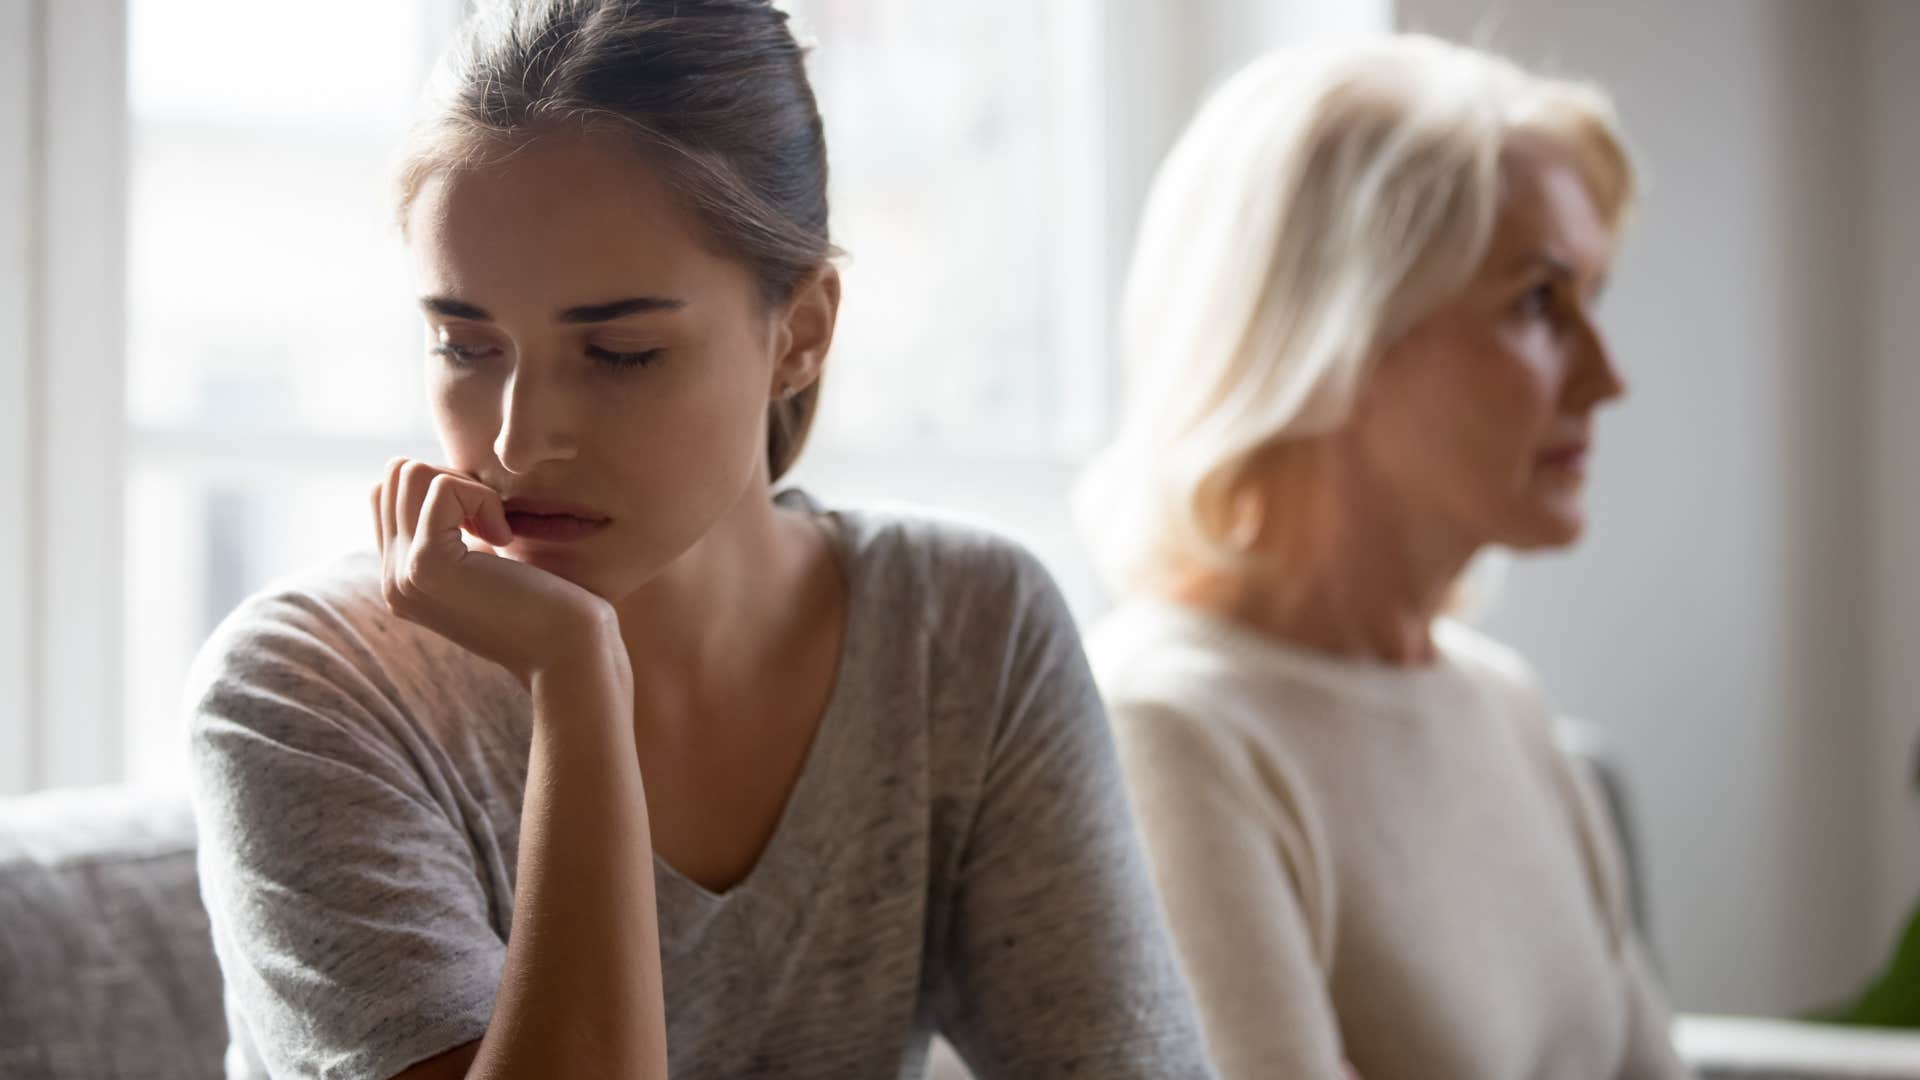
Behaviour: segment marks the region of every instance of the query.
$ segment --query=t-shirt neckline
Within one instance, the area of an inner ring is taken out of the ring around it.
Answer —
[[[853,525],[844,513],[827,509],[799,488],[787,488],[774,497],[781,507],[810,513],[822,520],[847,585],[846,619],[832,689],[800,769],[773,830],[751,869],[739,880],[723,891],[713,891],[679,870],[656,852],[654,858],[657,887],[670,894],[677,910],[692,914],[696,925],[728,908],[769,890],[781,894],[777,882],[792,856],[805,848],[804,833],[822,781],[847,725],[845,718],[848,682],[867,646],[865,607],[869,590],[865,587],[851,532]],[[662,925],[662,946],[670,948],[666,925]]]

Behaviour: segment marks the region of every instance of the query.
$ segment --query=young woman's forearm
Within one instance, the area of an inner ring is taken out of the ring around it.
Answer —
[[[652,853],[644,791],[633,739],[631,678],[623,661],[598,648],[580,662],[533,677],[534,733],[522,817],[512,932],[492,1017],[468,1076],[472,1078],[543,1076],[667,1077],[667,1062]]]

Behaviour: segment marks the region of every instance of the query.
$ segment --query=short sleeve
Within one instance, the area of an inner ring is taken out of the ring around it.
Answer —
[[[407,719],[364,669],[365,657],[349,660],[311,604],[257,601],[216,634],[199,661],[187,695],[192,790],[199,827],[202,887],[227,988],[229,1016],[272,1074],[372,1080],[391,1076],[419,1061],[483,1036],[505,954],[467,836],[435,798],[406,739]]]
[[[1003,659],[955,658],[955,666],[993,672],[1000,683],[998,716],[982,718],[995,732],[957,883],[952,930],[935,1004],[940,1026],[982,1080],[1015,1077],[1096,1076],[1139,1080],[1212,1076],[1198,1022],[1155,896],[1122,783],[1104,712],[1067,608],[1043,569],[1022,554],[1012,607],[1017,614]]]

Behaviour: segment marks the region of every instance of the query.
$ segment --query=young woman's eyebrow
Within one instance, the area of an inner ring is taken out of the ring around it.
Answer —
[[[623,299],[606,303],[572,307],[560,312],[557,321],[573,324],[586,324],[610,321],[631,315],[680,310],[686,306],[686,301],[674,298],[643,296]]]
[[[679,310],[686,306],[686,301],[675,298],[641,296],[603,303],[570,307],[558,313],[557,321],[570,324],[589,324],[610,321],[632,315]],[[445,317],[484,322],[492,321],[491,314],[479,306],[448,297],[430,296],[421,299],[422,306],[431,312]]]
[[[421,298],[421,306],[431,312],[445,317],[484,322],[492,321],[492,316],[485,310],[475,305],[447,297],[429,296]]]

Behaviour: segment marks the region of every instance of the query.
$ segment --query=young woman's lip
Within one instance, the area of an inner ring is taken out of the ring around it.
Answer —
[[[582,540],[599,532],[609,524],[606,518],[588,518],[564,514],[543,514],[509,510],[507,514],[508,525],[515,541],[533,541],[566,542]]]
[[[1540,462],[1551,465],[1568,465],[1583,462],[1589,452],[1589,446],[1585,443],[1560,447],[1544,451],[1539,456]]]
[[[504,510],[509,515],[530,515],[540,517],[572,518],[591,523],[603,523],[608,520],[605,515],[577,505],[545,500],[512,498],[504,501]]]

